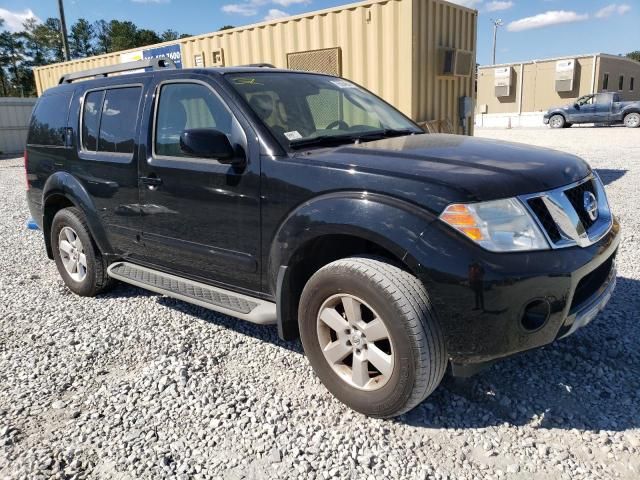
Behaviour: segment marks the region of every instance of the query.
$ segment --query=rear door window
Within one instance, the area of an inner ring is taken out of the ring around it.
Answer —
[[[106,90],[103,103],[97,151],[102,152],[132,154],[134,150],[138,108],[141,95],[141,87],[129,87]]]
[[[82,146],[83,150],[96,151],[97,149],[99,124],[100,120],[100,113],[102,109],[102,105],[104,96],[104,91],[92,91],[87,94],[84,101],[83,110],[82,135]]]
[[[55,146],[65,146],[65,131],[67,124],[68,111],[71,97],[71,93],[65,93],[63,94],[52,94],[41,97],[33,113],[28,138],[28,143],[32,145]]]

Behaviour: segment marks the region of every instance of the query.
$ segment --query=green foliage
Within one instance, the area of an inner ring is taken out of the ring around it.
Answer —
[[[639,62],[640,62],[640,50],[639,50],[628,53],[626,56],[628,56],[627,57]]]
[[[225,25],[221,27],[220,26],[219,31],[221,31],[231,29],[237,28],[235,26],[229,25]]]
[[[0,17],[0,96],[34,96],[36,92],[32,68],[64,60],[60,23],[57,18],[48,18],[41,23],[33,17],[25,21],[22,31],[17,33],[10,32],[4,29],[4,20]],[[114,20],[109,21],[101,20],[92,23],[80,17],[69,29],[69,43],[72,58],[83,58],[88,56],[147,46],[157,43],[175,40],[191,36],[190,34],[182,34],[170,29],[159,34],[151,29],[138,28],[133,22]]]

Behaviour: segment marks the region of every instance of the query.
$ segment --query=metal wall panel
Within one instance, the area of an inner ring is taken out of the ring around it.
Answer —
[[[5,154],[21,153],[24,151],[31,113],[36,100],[35,98],[0,98],[0,153]]]
[[[414,37],[412,71],[413,85],[411,103],[411,116],[415,121],[450,120],[456,132],[461,133],[461,124],[458,112],[458,99],[462,96],[469,96],[475,98],[474,85],[475,69],[477,13],[476,11],[438,0],[413,0],[413,25]],[[439,76],[438,71],[439,49],[445,47],[472,52],[473,69],[470,76]],[[469,117],[469,133],[473,132],[473,120]]]
[[[475,66],[477,12],[442,0],[374,0],[202,35],[180,40],[184,67],[196,67],[196,58],[207,67],[215,65],[214,52],[217,59],[223,58],[225,66],[259,63],[270,63],[282,68],[287,68],[287,54],[322,49],[339,47],[341,52],[342,76],[362,85],[379,95],[416,121],[449,120],[460,133],[458,109],[459,96],[474,96],[473,82],[474,72],[467,76],[438,77],[438,48],[449,47],[472,52]],[[35,69],[38,93],[56,84],[62,74],[119,62],[120,52]]]

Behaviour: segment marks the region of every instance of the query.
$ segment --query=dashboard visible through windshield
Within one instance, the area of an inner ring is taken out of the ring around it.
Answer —
[[[326,146],[371,140],[394,136],[424,133],[419,127],[397,110],[371,93],[345,79],[316,74],[272,72],[228,73],[225,77],[277,139],[286,149],[294,149],[316,146]]]

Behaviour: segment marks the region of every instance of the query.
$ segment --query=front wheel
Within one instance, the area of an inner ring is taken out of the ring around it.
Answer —
[[[633,112],[628,114],[624,117],[624,123],[626,127],[631,128],[636,128],[640,127],[640,113]]]
[[[551,128],[564,128],[566,123],[565,119],[562,115],[558,114],[552,116],[549,120],[549,124]]]
[[[352,409],[373,417],[393,417],[408,411],[420,403],[436,389],[444,374],[448,359],[444,339],[422,283],[411,274],[387,262],[372,258],[354,257],[331,262],[314,274],[304,288],[299,305],[299,326],[304,350],[316,374],[331,393]]]

